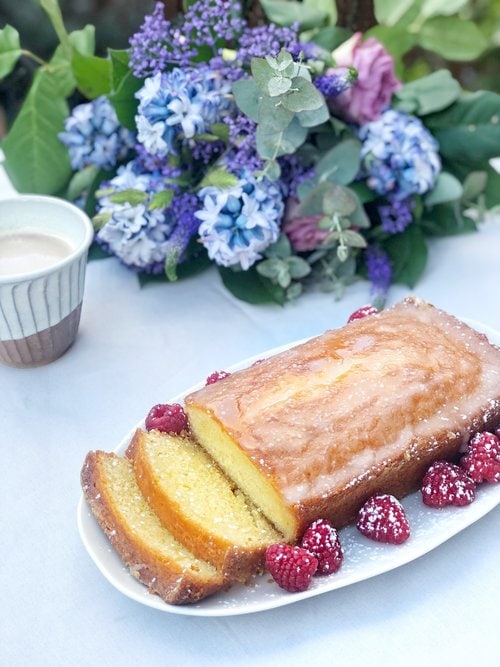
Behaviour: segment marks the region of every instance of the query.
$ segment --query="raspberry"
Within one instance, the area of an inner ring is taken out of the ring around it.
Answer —
[[[361,319],[367,316],[375,314],[379,312],[375,306],[368,304],[358,309],[351,314],[348,319],[348,323],[349,323],[357,319]]]
[[[473,435],[469,443],[468,448],[465,454],[460,461],[460,465],[472,480],[477,483],[485,481],[492,483],[500,482],[500,440],[498,436],[486,431]]]
[[[318,566],[318,562],[317,558],[301,547],[284,544],[275,544],[268,547],[266,551],[265,561],[266,567],[278,585],[282,588],[290,592],[300,592],[305,590],[309,587],[312,577],[315,573]]]
[[[343,556],[343,552],[337,531],[335,529],[327,519],[320,519],[313,522],[307,529],[302,538],[301,547],[317,558],[318,562],[317,574],[329,574],[337,572],[342,564]]]
[[[155,429],[167,433],[178,434],[188,428],[188,421],[187,416],[183,408],[180,404],[157,404],[150,409],[145,421],[145,426],[148,431]]]
[[[388,494],[381,494],[370,497],[365,503],[359,511],[356,526],[361,533],[365,536],[376,541],[394,544],[401,544],[409,538],[410,534],[410,529],[408,520],[404,509],[400,502],[393,496]]]
[[[421,490],[423,503],[431,507],[439,508],[451,505],[458,506],[463,506],[471,503],[475,497],[475,485],[472,479],[470,479],[463,469],[456,465],[441,459],[430,466],[423,479]]]
[[[232,374],[225,371],[214,371],[213,373],[206,378],[206,385],[215,384],[213,383],[219,382],[218,381],[230,376]]]

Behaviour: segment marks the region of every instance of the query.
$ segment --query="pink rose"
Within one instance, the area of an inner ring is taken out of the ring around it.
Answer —
[[[378,118],[383,110],[389,106],[393,93],[401,87],[401,83],[395,76],[393,59],[380,42],[374,38],[370,38],[362,43],[362,35],[359,31],[332,53],[338,66],[353,66],[358,71],[358,78],[355,84],[349,89],[330,101],[331,110],[348,121],[362,125]]]
[[[289,198],[286,204],[284,220],[283,231],[289,239],[294,249],[299,252],[305,252],[310,251],[318,247],[325,239],[328,235],[328,231],[319,229],[317,224],[323,215],[307,216],[301,216],[299,212],[299,201],[295,198]]]

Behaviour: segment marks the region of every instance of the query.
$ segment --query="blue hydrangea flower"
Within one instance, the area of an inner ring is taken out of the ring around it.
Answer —
[[[190,238],[199,224],[193,215],[198,201],[191,196],[194,202],[186,202],[182,199],[183,195],[176,195],[171,205],[165,209],[149,209],[149,204],[154,195],[165,188],[164,180],[159,173],[142,172],[135,161],[119,168],[117,175],[106,185],[105,193],[98,200],[98,213],[111,216],[96,235],[96,240],[105,251],[116,256],[128,267],[138,271],[150,273],[159,273],[163,271],[166,257],[175,244],[176,256],[180,257]],[[130,189],[139,190],[147,194],[145,201],[135,205],[128,203],[115,203],[110,198],[109,189],[114,193]],[[186,203],[191,205],[191,218],[178,219],[179,212],[184,210]],[[186,225],[187,221],[191,227],[180,231],[179,226]]]
[[[382,113],[379,119],[366,124],[359,129],[359,136],[362,142],[361,154],[364,173],[367,177],[368,186],[380,194],[389,195],[394,199],[404,199],[413,194],[423,194],[432,188],[441,168],[438,143],[417,117],[390,109]]]
[[[167,73],[158,73],[154,76],[145,80],[144,86],[135,94],[140,101],[136,121],[138,132],[138,140],[151,155],[164,156],[171,154],[177,154],[180,141],[193,139],[196,135],[208,132],[213,124],[220,121],[224,114],[228,113],[233,104],[230,98],[230,85],[216,72],[201,66],[197,68],[177,68]]]
[[[90,165],[105,169],[112,169],[117,162],[125,158],[128,152],[134,146],[134,134],[120,125],[113,106],[106,97],[101,96],[88,103],[78,105],[73,110],[71,114],[65,121],[65,130],[58,135],[61,142],[67,146],[72,168],[76,170],[80,170]]]
[[[278,239],[280,224],[284,209],[282,194],[277,186],[266,179],[258,181],[246,174],[234,188],[224,190],[211,186],[202,189],[198,194],[204,207],[195,214],[202,221],[198,231],[202,243],[207,249],[209,257],[218,264],[226,267],[239,265],[246,270],[262,257],[261,253]]]

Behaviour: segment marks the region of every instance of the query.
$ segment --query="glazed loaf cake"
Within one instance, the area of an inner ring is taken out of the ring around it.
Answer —
[[[298,539],[311,521],[319,517],[328,518],[338,528],[353,520],[362,503],[373,493],[389,493],[400,497],[417,488],[428,465],[436,459],[455,457],[474,431],[495,428],[500,422],[500,350],[489,343],[486,337],[455,318],[423,301],[410,298],[376,315],[354,321],[186,396],[185,403],[192,431],[199,442],[290,542]]]
[[[81,471],[81,484],[86,499],[97,521],[133,576],[168,603],[175,604],[193,603],[223,588],[225,583],[221,572],[211,564],[197,558],[164,527],[142,495],[136,481],[132,464],[126,459],[111,453],[99,451],[88,453]]]
[[[164,525],[196,556],[214,564],[227,580],[244,582],[263,568],[266,548],[271,544],[282,541],[282,537],[269,523],[255,506],[251,504],[199,445],[188,438],[162,433],[158,430],[144,431],[138,428],[126,452],[133,463],[137,482],[144,496]]]

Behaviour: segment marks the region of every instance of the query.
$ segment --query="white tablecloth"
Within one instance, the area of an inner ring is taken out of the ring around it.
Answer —
[[[237,301],[223,289],[215,271],[177,284],[154,284],[141,289],[135,277],[114,260],[108,259],[89,264],[80,333],[74,347],[56,363],[36,369],[21,370],[0,366],[1,466],[0,664],[8,666],[146,665],[193,666],[216,665],[345,666],[477,665],[500,666],[499,602],[500,598],[500,507],[432,552],[399,569],[325,595],[272,611],[235,617],[202,618],[171,615],[140,605],[115,590],[95,567],[81,543],[76,524],[76,507],[80,496],[79,471],[87,450],[99,448],[111,451],[134,424],[143,418],[148,409],[217,370],[274,346],[319,333],[344,323],[349,313],[369,300],[369,286],[363,281],[349,288],[343,300],[336,302],[332,295],[311,294],[288,306],[253,306]],[[476,319],[500,331],[500,223],[499,219],[486,222],[479,233],[433,241],[427,271],[414,293],[458,315]],[[403,287],[394,287],[390,293],[391,304],[411,292]],[[0,192],[5,195],[9,186],[0,174]]]

